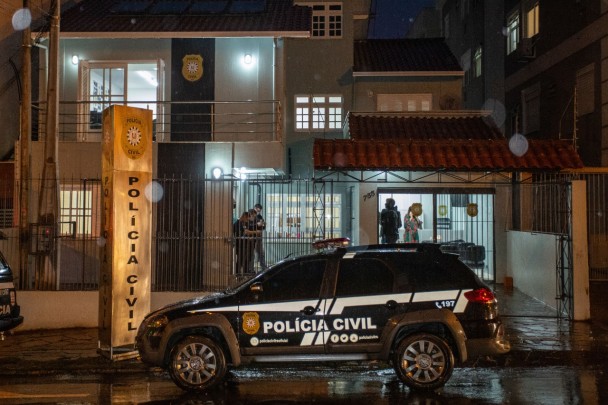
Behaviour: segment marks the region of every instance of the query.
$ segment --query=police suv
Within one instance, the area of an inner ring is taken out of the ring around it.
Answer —
[[[13,281],[13,275],[10,267],[2,254],[0,252],[0,332],[4,332],[13,328],[19,325],[23,322],[23,318],[20,314],[20,308],[17,304],[16,293]]]
[[[141,359],[147,364],[166,368],[176,384],[187,391],[204,391],[224,380],[228,368],[256,362],[333,361],[386,361],[391,363],[400,379],[412,389],[433,390],[444,385],[451,376],[455,363],[480,355],[504,354],[509,350],[493,292],[454,254],[444,253],[434,244],[405,244],[344,247],[345,239],[316,242],[316,247],[328,248],[318,253],[284,260],[231,290],[171,305],[148,314],[139,328],[136,343]]]

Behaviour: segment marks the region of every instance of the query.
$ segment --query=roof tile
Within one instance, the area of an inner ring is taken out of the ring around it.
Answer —
[[[486,140],[482,139],[464,140],[446,139],[432,140],[417,140],[401,139],[383,140],[315,139],[313,153],[315,170],[411,170],[416,171],[439,170],[462,171],[494,171],[498,170],[517,171],[557,170],[583,167],[583,163],[571,144],[566,141],[556,140],[529,140],[529,148],[526,154],[521,157],[514,156],[509,149],[508,140],[504,139]]]
[[[259,12],[239,13],[211,13],[203,14],[190,12],[191,4],[184,12],[176,14],[148,14],[158,0],[149,1],[152,5],[144,8],[143,11],[117,12],[112,11],[116,2],[104,0],[85,0],[62,12],[61,20],[61,33],[100,33],[117,32],[132,33],[155,32],[195,32],[199,33],[210,32],[216,33],[227,32],[309,32],[310,28],[312,11],[310,7],[300,6],[294,6],[292,0],[266,0],[264,9]],[[136,4],[137,0],[130,3]]]

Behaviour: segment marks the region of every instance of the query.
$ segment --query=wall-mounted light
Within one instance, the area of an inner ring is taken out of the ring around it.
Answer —
[[[249,65],[253,63],[253,57],[252,55],[248,53],[249,54],[245,54],[243,58],[243,62],[247,65]]]
[[[217,167],[215,167],[214,169],[213,167],[212,174],[214,179],[220,179],[223,175],[223,171],[221,168]]]
[[[75,54],[73,56],[72,54],[71,61],[73,65],[78,65],[79,61],[79,56]]]

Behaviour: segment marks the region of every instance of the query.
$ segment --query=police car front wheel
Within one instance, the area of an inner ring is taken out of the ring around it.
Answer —
[[[446,341],[439,337],[434,335],[421,333],[408,336],[401,341],[397,347],[393,360],[393,365],[398,376],[408,387],[418,390],[433,390],[442,387],[449,379],[452,373],[454,365],[454,356],[449,346]]]
[[[210,389],[220,383],[223,379],[227,370],[225,356],[221,347],[210,338],[199,336],[189,336],[184,339],[174,346],[171,352],[169,368],[169,372],[173,380],[180,388],[190,391],[202,391]]]

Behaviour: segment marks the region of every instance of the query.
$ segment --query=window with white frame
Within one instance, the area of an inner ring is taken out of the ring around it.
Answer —
[[[422,111],[430,111],[432,107],[432,94],[377,94],[377,111],[386,112]]]
[[[295,99],[295,127],[296,131],[314,131],[337,130],[342,128],[343,106],[343,100],[342,96],[336,95],[298,95]]]
[[[337,38],[341,38],[342,36],[343,10],[341,2],[333,2],[331,3],[301,3],[304,5],[312,7],[312,38],[322,39]]]
[[[539,5],[538,1],[530,3],[529,7],[526,11],[526,38],[531,38],[539,33]]]
[[[483,51],[481,46],[478,46],[475,51],[473,57],[473,67],[474,77],[480,77],[482,73],[482,53]]]
[[[507,20],[507,28],[506,26],[507,34],[507,55],[515,51],[516,51],[519,40],[519,28],[520,22],[519,11],[517,10],[510,14]]]
[[[101,222],[101,188],[99,183],[69,183],[61,184],[60,191],[60,212],[59,235],[64,236],[72,236],[90,238],[96,238],[100,236]]]

